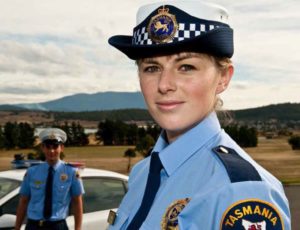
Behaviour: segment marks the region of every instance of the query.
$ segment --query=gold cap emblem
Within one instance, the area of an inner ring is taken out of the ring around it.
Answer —
[[[148,33],[151,40],[158,43],[166,43],[172,40],[173,40],[174,36],[178,29],[178,26],[175,15],[170,14],[169,12],[169,8],[165,8],[165,6],[161,7],[163,8],[158,9],[158,14],[152,17],[148,25],[147,30]]]

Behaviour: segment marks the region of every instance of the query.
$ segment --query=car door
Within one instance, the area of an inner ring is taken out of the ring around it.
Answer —
[[[16,218],[16,209],[18,205],[19,199],[19,194],[18,194],[15,192],[14,192],[14,196],[10,199],[5,202],[5,203],[1,205],[0,210],[0,230],[4,229],[6,230],[10,229],[14,229],[15,222]],[[9,194],[12,195],[13,195],[13,194]]]
[[[6,230],[10,229],[14,229],[15,222],[16,218],[16,208],[18,205],[19,199],[18,190],[19,192],[19,187],[21,182],[16,180],[4,178],[0,178],[0,230],[4,229]]]
[[[85,193],[83,196],[83,223],[82,228],[83,230],[94,229],[106,229],[108,225],[107,220],[109,210],[118,208],[120,204],[122,199],[127,191],[127,182],[123,179],[111,177],[82,177],[85,191]],[[67,220],[69,226],[71,230],[74,225],[74,221],[73,217],[69,216]]]

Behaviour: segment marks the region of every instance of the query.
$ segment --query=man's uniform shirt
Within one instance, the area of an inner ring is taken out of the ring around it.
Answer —
[[[140,229],[144,230],[163,229],[199,230],[254,229],[281,229],[290,230],[290,215],[288,202],[281,184],[276,178],[259,165],[234,142],[221,128],[215,112],[213,112],[196,126],[181,136],[171,144],[167,143],[162,133],[152,151],[158,152],[164,168],[161,172],[161,184],[148,215]],[[150,156],[134,166],[129,178],[129,189],[119,208],[114,222],[109,229],[125,229],[133,218],[141,204],[148,176]]]
[[[78,169],[71,166],[60,160],[56,165],[53,166],[54,172],[53,182],[52,211],[52,215],[50,219],[52,221],[60,220],[65,219],[68,215],[70,201],[72,197],[80,195],[84,193],[83,185],[79,175]],[[27,209],[27,218],[34,220],[44,220],[43,214],[45,194],[45,190],[49,166],[47,162],[39,165],[33,166],[28,169],[21,186],[20,194],[31,198]]]

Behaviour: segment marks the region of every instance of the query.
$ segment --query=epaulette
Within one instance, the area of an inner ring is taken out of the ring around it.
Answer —
[[[231,182],[233,183],[247,181],[260,181],[262,180],[258,172],[253,165],[243,158],[233,149],[223,146],[220,145],[212,149],[224,165],[229,177]]]
[[[76,168],[84,168],[85,166],[85,164],[80,162],[66,162],[65,165],[68,166]]]

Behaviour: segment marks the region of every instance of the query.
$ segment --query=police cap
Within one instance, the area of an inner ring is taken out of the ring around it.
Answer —
[[[132,59],[137,60],[143,58],[164,55],[169,55],[181,52],[192,52],[207,53],[219,57],[232,57],[233,53],[233,29],[229,26],[228,15],[227,11],[223,7],[210,3],[206,3],[199,1],[183,0],[177,1],[169,1],[150,4],[143,6],[137,11],[137,24],[133,31],[133,36],[120,35],[112,36],[108,42],[113,46],[118,49]]]
[[[67,139],[67,137],[66,133],[62,130],[57,128],[48,128],[44,130],[39,134],[39,137],[42,143],[65,143]]]

